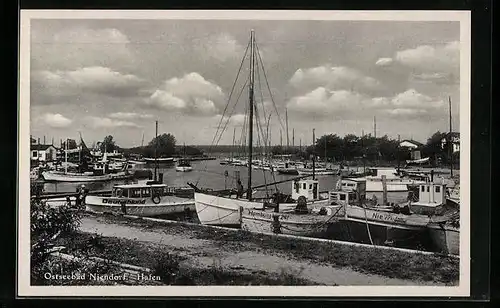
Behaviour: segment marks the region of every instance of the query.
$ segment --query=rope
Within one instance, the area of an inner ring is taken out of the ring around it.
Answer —
[[[211,146],[209,148],[209,152],[217,136],[218,132],[220,128],[220,124],[221,124],[230,101],[235,87],[240,73],[244,63],[250,44],[250,41],[247,45],[245,52],[245,53],[240,64],[238,72],[234,81],[232,87],[230,94],[228,98],[228,101],[225,107],[217,129],[213,139],[212,142]]]
[[[272,102],[275,110],[278,116],[279,123],[282,129],[285,130],[285,129],[280,116],[275,102],[271,91],[270,88],[266,73],[265,72],[264,66],[260,53],[258,45],[255,42],[255,45],[260,63],[261,63],[263,73],[270,96]]]

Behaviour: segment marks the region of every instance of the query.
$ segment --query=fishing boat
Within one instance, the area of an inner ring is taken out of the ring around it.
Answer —
[[[193,170],[193,168],[189,159],[184,158],[177,160],[176,171],[179,172],[189,172]]]
[[[324,237],[331,224],[335,223],[340,215],[339,212],[343,209],[341,205],[329,205],[329,201],[328,194],[322,196],[319,192],[319,184],[317,180],[301,180],[292,182],[292,193],[291,197],[283,203],[275,199],[268,203],[264,203],[264,207],[251,209],[247,208],[241,208],[241,228],[247,231],[268,234],[283,234],[314,237]]]
[[[190,161],[186,156],[186,148],[184,144],[184,157],[180,159],[177,161],[176,170],[178,172],[189,172],[193,170],[193,168]]]
[[[197,188],[194,184],[187,183],[195,189],[195,201],[196,211],[201,224],[212,225],[235,226],[240,227],[242,209],[263,209],[266,202],[264,199],[254,199],[252,195],[254,190],[259,187],[252,187],[253,151],[253,136],[254,108],[257,109],[254,103],[254,93],[255,61],[261,59],[256,46],[254,35],[254,31],[252,29],[248,47],[250,50],[250,59],[249,94],[249,118],[246,122],[248,135],[248,147],[246,164],[248,169],[248,179],[247,183],[246,196],[243,198],[243,186],[241,185],[238,193],[238,197],[234,199],[234,192],[229,191],[209,191]],[[319,196],[318,185],[317,181],[314,183],[307,183],[306,189],[314,192],[317,199]],[[297,200],[290,200],[291,205],[296,207]],[[263,185],[263,188],[279,183],[276,182]],[[260,61],[258,66],[264,70],[262,61]],[[286,204],[280,204],[280,208],[286,208]],[[263,140],[263,144],[267,144],[267,140]],[[246,56],[248,49],[246,49],[244,58]],[[264,72],[262,75],[267,79]],[[259,120],[256,116],[257,125]],[[236,78],[238,80],[239,71]]]
[[[74,172],[69,172],[68,169],[68,155],[67,157],[69,151],[67,147],[68,142],[66,142],[65,157],[64,171],[50,170],[42,172],[42,176],[45,181],[50,182],[97,182],[131,178],[133,176],[126,170],[114,173],[106,173],[104,164],[101,171]]]
[[[299,175],[299,173],[298,169],[300,169],[304,168],[304,164],[300,162],[287,161],[285,162],[279,163],[276,167],[276,169],[279,174],[294,175]]]
[[[330,204],[343,204],[344,208],[342,222],[350,234],[345,234],[345,230],[337,229],[335,235],[338,239],[351,240],[358,242],[377,244],[391,244],[397,242],[403,245],[409,243],[420,243],[425,246],[429,225],[444,223],[451,220],[457,215],[457,211],[446,207],[445,185],[435,183],[431,181],[419,185],[419,195],[417,201],[409,201],[403,204],[383,203],[374,204],[366,200],[366,182],[352,179],[342,179],[341,190],[334,190],[330,192]]]
[[[119,213],[138,216],[155,216],[179,213],[195,210],[194,199],[182,198],[174,195],[174,188],[170,187],[160,182],[154,181],[147,181],[134,184],[118,185],[113,187],[111,196],[86,195],[85,204],[88,210],[95,212],[108,213]]]

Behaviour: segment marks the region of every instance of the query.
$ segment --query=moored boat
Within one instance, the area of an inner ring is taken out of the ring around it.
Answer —
[[[121,179],[127,179],[133,176],[129,173],[124,171],[111,174],[96,175],[92,172],[77,173],[73,172],[49,171],[45,171],[41,173],[45,181],[52,182],[94,182],[107,181]]]
[[[190,211],[195,211],[194,200],[190,198],[182,198],[174,195],[175,189],[164,184],[153,181],[141,182],[143,183],[121,185],[117,185],[113,187],[111,196],[87,195],[85,199],[85,203],[88,210],[96,212],[115,213],[120,213],[139,216],[155,216],[179,213]]]
[[[191,165],[190,161],[187,159],[180,159],[177,163],[176,167],[176,171],[179,172],[189,172],[193,170],[193,168]]]

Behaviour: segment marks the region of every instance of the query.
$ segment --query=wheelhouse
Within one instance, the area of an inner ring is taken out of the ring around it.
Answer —
[[[172,196],[175,192],[174,187],[168,187],[167,185],[163,185],[149,185],[145,186],[133,185],[121,185],[113,187],[112,192],[112,197],[123,198],[133,198],[131,199],[147,198],[155,196]]]

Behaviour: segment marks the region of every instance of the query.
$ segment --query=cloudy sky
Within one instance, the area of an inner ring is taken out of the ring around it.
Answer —
[[[144,134],[145,143],[154,138],[155,120],[159,120],[159,133],[169,132],[175,135],[179,143],[194,144],[208,144],[212,142],[249,40],[251,29],[255,29],[255,35],[275,104],[282,122],[288,110],[290,139],[295,128],[295,144],[311,144],[313,127],[317,136],[327,133],[348,134],[373,133],[374,115],[377,120],[377,136],[410,138],[423,141],[436,130],[448,130],[448,95],[452,98],[454,127],[458,131],[460,42],[459,22],[326,21],[135,20],[31,20],[31,133],[36,137],[58,140],[65,137],[76,138],[80,131],[87,143],[102,140],[105,135],[112,134],[119,145],[126,147],[140,145]],[[248,75],[248,64],[245,63],[226,113],[233,111],[227,131],[220,140],[219,144],[231,144],[234,126],[239,137],[249,94],[245,91],[232,110],[233,105]],[[261,71],[256,78],[256,96],[271,117],[271,134],[273,143],[279,143],[280,125]]]

